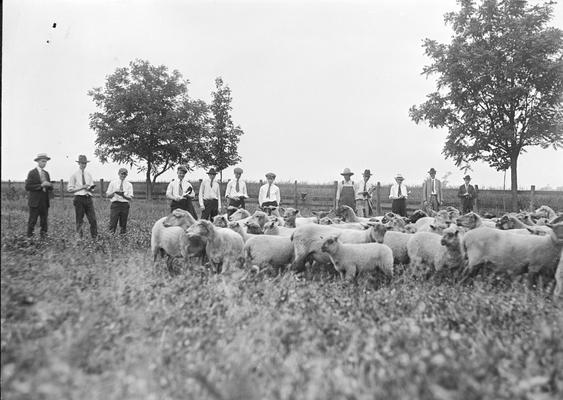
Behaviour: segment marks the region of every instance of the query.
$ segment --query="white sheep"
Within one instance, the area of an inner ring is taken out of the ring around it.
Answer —
[[[194,224],[195,220],[188,211],[180,209],[175,209],[171,214],[156,221],[151,232],[151,253],[155,262],[159,253],[163,259],[166,254],[170,259],[182,257],[181,248],[181,238],[186,228]]]
[[[212,223],[206,220],[199,220],[187,229],[187,234],[188,238],[197,237],[206,239],[206,244],[205,251],[210,262],[217,272],[221,271],[226,272],[235,267],[241,267],[244,262],[243,251],[244,244],[243,240],[239,234],[228,228],[215,227]]]
[[[465,231],[472,230],[476,228],[483,227],[495,228],[497,224],[493,221],[488,219],[483,219],[477,214],[473,212],[469,212],[461,216],[456,219],[456,224],[460,227],[464,228]]]
[[[329,236],[338,236],[342,243],[366,243],[375,242],[375,238],[376,234],[373,227],[366,230],[336,229],[329,225],[308,224],[297,228],[291,237],[294,246],[295,254],[292,269],[299,271],[303,270],[306,262],[315,261],[321,264],[329,264],[330,260],[327,255],[320,250],[324,239]]]
[[[560,257],[555,276],[556,280],[556,284],[554,292],[556,298],[557,297],[563,296],[563,249],[560,254]]]
[[[377,267],[388,276],[393,276],[393,255],[391,250],[388,246],[378,243],[350,244],[341,243],[338,236],[331,236],[324,241],[321,246],[321,250],[329,255],[331,261],[335,268],[342,278],[353,279],[360,273],[368,271],[374,271]]]
[[[410,261],[410,265],[414,268],[427,267],[436,271],[444,269],[454,269],[459,267],[463,259],[460,241],[459,239],[460,229],[455,226],[451,226],[444,230],[444,235],[439,235],[429,232],[418,232],[412,235],[407,243],[407,250]]]
[[[515,216],[509,214],[505,214],[495,224],[496,228],[503,230],[510,230],[514,233],[525,234],[533,234],[544,235],[548,234],[551,230],[548,226],[542,225],[537,225],[531,226],[523,222]]]
[[[241,221],[232,221],[228,223],[228,228],[239,234],[245,243],[251,238],[260,234],[249,233],[245,224],[242,224]]]
[[[335,212],[337,216],[342,218],[345,222],[361,222],[366,223],[371,220],[369,219],[371,218],[362,217],[358,217],[352,208],[346,205],[342,205],[337,208]]]
[[[255,267],[261,269],[272,267],[283,268],[292,262],[294,254],[294,247],[289,237],[269,235],[257,235],[248,239],[244,246],[244,252],[246,269]]]
[[[267,235],[275,235],[280,236],[291,237],[291,236],[295,230],[295,228],[291,228],[286,226],[280,226],[277,222],[272,220],[273,221],[268,221],[264,226],[264,234]]]
[[[240,208],[236,210],[238,211],[233,212],[229,218],[230,221],[236,221],[245,219],[250,217],[251,216],[250,212],[244,209]]]
[[[213,218],[213,224],[214,226],[226,228],[228,226],[229,220],[227,215],[225,214],[219,214],[214,217]]]
[[[286,208],[283,212],[283,219],[285,223],[285,226],[292,228],[305,225],[307,224],[318,223],[319,219],[316,215],[311,217],[302,217],[299,211],[293,208]]]
[[[493,264],[495,270],[505,272],[513,277],[527,272],[530,284],[539,272],[553,279],[563,244],[563,223],[553,225],[549,235],[542,236],[534,235],[522,235],[514,234],[510,230],[506,231],[485,227],[468,231],[464,236],[462,243],[467,259],[467,265],[464,272],[465,278],[474,274],[479,267],[487,263]]]
[[[381,224],[374,225],[374,231],[376,234],[376,242],[387,245],[392,251],[395,263],[405,265],[409,263],[409,258],[407,248],[407,244],[412,235],[413,234],[401,232],[391,230],[391,227]]]

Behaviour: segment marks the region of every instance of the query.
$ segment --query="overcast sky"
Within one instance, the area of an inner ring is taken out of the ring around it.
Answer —
[[[95,179],[116,177],[118,164],[101,164],[94,156],[95,133],[89,129],[89,114],[97,110],[87,91],[104,85],[107,76],[137,58],[178,70],[189,82],[189,96],[210,102],[216,76],[221,76],[232,91],[233,121],[244,130],[239,147],[245,179],[256,181],[272,170],[281,181],[333,182],[347,166],[359,177],[364,169],[370,168],[376,181],[390,183],[396,173],[403,173],[406,184],[420,184],[430,167],[437,168],[439,178],[451,171],[450,183],[461,184],[463,173],[441,154],[446,132],[413,123],[408,116],[409,106],[422,103],[435,86],[421,74],[423,66],[430,63],[421,46],[424,37],[448,43],[452,32],[443,22],[444,13],[459,9],[454,0],[316,1],[201,1],[93,0],[87,1],[3,0],[2,109],[2,180],[24,180],[38,152],[47,152],[52,158],[47,167],[53,180],[67,179],[76,168],[77,154],[84,154],[93,161],[88,166]],[[519,159],[519,187],[563,186],[563,152],[530,147]],[[481,187],[503,187],[503,173],[478,163],[470,174]],[[552,25],[563,28],[563,5],[557,4]],[[194,180],[205,177],[204,170],[189,173]],[[231,177],[233,167],[224,171],[224,178]],[[175,175],[172,171],[161,178],[166,181]],[[145,179],[133,171],[131,179]]]

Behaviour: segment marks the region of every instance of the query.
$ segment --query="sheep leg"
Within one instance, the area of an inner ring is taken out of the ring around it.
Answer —
[[[296,254],[295,260],[291,265],[290,269],[293,270],[298,273],[301,272],[305,271],[305,262],[307,258],[307,255],[303,256],[297,256]]]
[[[355,264],[349,264],[344,267],[346,272],[346,278],[348,281],[352,281],[356,278],[357,272],[358,272]]]

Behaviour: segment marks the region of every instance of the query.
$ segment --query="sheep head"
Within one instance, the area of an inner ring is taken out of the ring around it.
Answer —
[[[383,243],[384,239],[384,237],[387,231],[392,230],[392,228],[393,227],[382,224],[375,224],[371,227],[370,234],[370,238],[372,242]]]
[[[192,225],[196,222],[192,215],[187,211],[178,208],[178,209],[173,210],[171,214],[169,214],[163,222],[163,225],[166,227],[179,226],[183,228],[186,228]]]
[[[482,223],[481,218],[477,214],[473,212],[469,212],[469,213],[463,215],[456,219],[456,224],[459,226],[464,227],[468,229],[473,229],[477,227],[482,225]]]
[[[321,251],[326,252],[330,254],[334,254],[337,250],[339,244],[337,236],[331,236],[324,240],[321,246]]]
[[[199,220],[194,224],[187,229],[188,236],[191,236],[195,235],[199,236],[203,238],[211,239],[214,235],[215,230],[213,225],[210,221],[204,220]]]
[[[229,218],[230,221],[235,221],[250,217],[251,214],[246,210],[241,208],[238,209],[232,214],[231,215]]]
[[[213,225],[219,227],[227,227],[228,223],[228,221],[226,215],[220,214],[222,215],[218,215],[213,218]]]

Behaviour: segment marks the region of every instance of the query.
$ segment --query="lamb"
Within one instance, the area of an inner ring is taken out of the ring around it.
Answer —
[[[444,230],[441,241],[441,243],[446,249],[441,258],[435,262],[436,271],[439,271],[445,268],[452,269],[457,269],[463,265],[465,254],[464,254],[461,242],[463,235],[463,231],[455,225],[452,225]]]
[[[256,210],[246,221],[242,220],[249,226],[255,224],[259,226],[261,230],[265,224],[268,220],[268,216],[265,212],[258,210]]]
[[[295,228],[290,228],[286,226],[281,226],[274,221],[268,221],[264,226],[264,234],[267,235],[273,235],[289,237],[292,235],[295,230]]]
[[[446,248],[441,244],[442,236],[429,232],[417,232],[411,236],[407,243],[407,251],[411,267],[417,269],[422,267],[426,267],[437,270],[442,269],[442,259],[444,259],[446,252]]]
[[[232,214],[231,215],[229,218],[230,221],[236,221],[246,219],[250,217],[252,215],[247,210],[240,208]]]
[[[407,244],[412,235],[412,234],[394,231],[388,226],[382,224],[378,224],[374,227],[374,231],[376,234],[376,242],[387,245],[392,251],[395,264],[409,264],[409,258],[407,248]]]
[[[350,207],[346,205],[341,205],[335,211],[337,216],[342,218],[346,222],[360,222],[367,223],[370,219],[371,218],[362,217],[358,217],[351,207]]]
[[[482,218],[477,214],[473,212],[468,213],[463,215],[456,219],[456,224],[460,227],[467,231],[480,227],[485,227],[494,228],[496,223],[490,220],[486,220]]]
[[[557,217],[557,215],[553,209],[548,206],[544,205],[543,205],[536,209],[533,214],[537,218],[545,218],[548,220],[552,220]]]
[[[342,243],[366,243],[375,242],[376,233],[373,227],[364,231],[345,229],[336,229],[327,225],[309,224],[297,228],[291,237],[294,246],[295,254],[294,261],[291,268],[298,271],[303,271],[306,262],[312,260],[322,264],[328,264],[330,260],[326,253],[321,252],[321,246],[324,238],[333,235],[338,237]]]
[[[205,248],[208,259],[217,272],[221,271],[226,272],[235,267],[242,267],[244,262],[243,249],[244,245],[243,240],[239,234],[227,228],[214,227],[211,222],[204,220],[200,220],[188,228],[187,233],[188,238],[196,236],[207,239]]]
[[[318,223],[318,217],[316,216],[306,218],[300,216],[300,212],[293,208],[288,208],[284,210],[283,217],[286,226],[291,228],[295,228],[295,227],[313,223]]]
[[[428,217],[428,214],[422,210],[418,209],[416,210],[415,210],[409,219],[409,222],[413,223],[413,224],[417,222],[420,219],[424,217]]]
[[[218,214],[220,215],[216,215],[213,219],[213,225],[218,227],[222,227],[224,228],[228,226],[228,222],[229,222],[228,218],[226,214]]]
[[[530,226],[524,223],[519,219],[513,215],[505,214],[498,220],[495,226],[499,229],[504,230],[510,230],[514,233],[525,234],[532,234],[532,233],[541,235],[544,234],[548,234],[552,230],[547,226],[542,225],[540,226]]]
[[[321,246],[322,252],[328,254],[332,263],[342,279],[346,276],[347,279],[352,279],[356,277],[359,272],[372,271],[378,268],[388,276],[392,277],[393,273],[393,255],[391,250],[388,246],[378,243],[350,244],[341,243],[338,236],[331,236],[324,241]]]
[[[155,262],[159,253],[163,259],[167,254],[169,259],[174,258],[182,257],[181,250],[181,238],[186,228],[194,224],[195,220],[188,211],[180,209],[175,209],[171,214],[156,221],[151,232],[151,250],[153,258]]]
[[[292,262],[294,254],[294,246],[289,237],[268,235],[258,235],[250,238],[246,243],[244,247],[245,263],[246,268],[251,268],[256,267],[260,269],[271,267],[276,267],[281,268],[285,267]]]
[[[496,271],[506,272],[513,277],[528,272],[529,283],[531,284],[539,272],[553,279],[563,245],[563,223],[550,226],[552,229],[549,235],[542,236],[534,235],[527,236],[514,234],[509,231],[504,231],[485,227],[468,231],[464,236],[462,244],[468,261],[464,273],[466,278],[475,273],[479,267],[486,263],[492,263]]]
[[[240,221],[232,221],[228,223],[228,228],[239,234],[245,243],[252,237],[256,236],[256,234],[250,233],[248,233],[247,228],[246,230],[245,225],[241,224]]]

